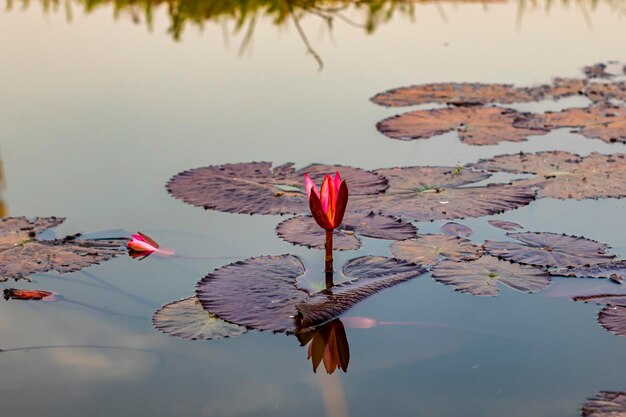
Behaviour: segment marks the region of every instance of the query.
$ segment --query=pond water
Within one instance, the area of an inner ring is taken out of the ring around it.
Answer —
[[[556,279],[546,291],[528,295],[503,286],[499,297],[480,297],[459,293],[425,275],[370,297],[347,312],[344,317],[366,317],[385,322],[418,322],[361,329],[345,326],[351,354],[348,372],[313,373],[306,351],[293,336],[253,331],[239,337],[213,341],[189,341],[162,334],[152,327],[151,316],[161,305],[193,295],[196,282],[214,268],[252,256],[293,253],[311,268],[323,262],[323,252],[294,246],[278,238],[273,229],[284,217],[229,214],[193,207],[169,196],[164,187],[168,179],[182,170],[214,164],[251,161],[294,162],[298,168],[312,163],[341,164],[370,169],[399,166],[464,164],[501,154],[561,149],[580,154],[626,152],[626,146],[585,138],[564,128],[522,143],[505,142],[494,146],[462,145],[454,132],[428,140],[399,141],[386,138],[375,129],[376,122],[405,110],[380,107],[368,101],[374,94],[394,87],[434,82],[498,82],[528,85],[549,82],[553,76],[578,77],[583,66],[610,60],[626,61],[626,5],[621,2],[521,2],[396,4],[391,16],[376,15],[374,28],[360,27],[368,18],[368,4],[349,6],[333,19],[332,32],[319,14],[297,11],[303,33],[324,64],[321,71],[287,12],[266,13],[266,5],[251,6],[238,33],[236,27],[243,5],[232,4],[233,11],[189,13],[180,28],[164,4],[147,10],[140,4],[15,2],[1,12],[0,143],[4,184],[1,196],[5,216],[67,216],[57,235],[115,230],[144,231],[165,246],[194,259],[148,257],[140,262],[125,256],[70,274],[35,274],[31,283],[4,283],[5,287],[40,288],[62,293],[66,301],[47,303],[9,301],[0,303],[0,399],[6,416],[437,416],[575,416],[584,400],[599,391],[626,389],[626,340],[606,331],[595,322],[599,306],[571,302],[570,295],[617,288],[601,280]],[[459,221],[475,230],[472,240],[503,239],[505,232],[487,225],[489,218],[522,223],[527,229],[580,235],[609,244],[617,257],[626,257],[624,199],[568,200],[540,199],[522,208],[498,215]],[[336,253],[336,264],[367,254],[389,256],[389,241],[366,239],[360,250]],[[540,111],[586,105],[584,98],[517,105],[521,110]],[[415,223],[421,233],[437,232],[444,221]],[[392,8],[388,2],[370,8]]]

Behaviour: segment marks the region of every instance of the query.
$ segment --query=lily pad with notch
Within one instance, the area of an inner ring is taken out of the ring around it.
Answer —
[[[481,247],[472,243],[467,239],[456,236],[437,234],[425,235],[419,235],[414,239],[410,239],[397,242],[391,245],[391,252],[396,258],[426,266],[433,266],[440,262],[442,257],[455,262],[460,262],[478,259],[483,255],[483,251]]]
[[[308,173],[314,182],[321,183],[325,175],[338,171],[350,186],[350,195],[376,194],[387,189],[387,181],[381,175],[361,169],[346,166],[313,164],[298,170],[290,163],[272,168],[272,164],[267,162],[251,162],[219,165],[193,169],[178,174],[168,181],[167,191],[174,197],[192,205],[232,213],[265,214],[269,215],[286,214],[297,214],[309,212],[308,202],[304,185],[304,174]]]
[[[296,256],[284,255],[251,258],[222,267],[208,274],[197,284],[197,295],[204,308],[229,322],[260,330],[294,333],[323,323],[334,318],[365,298],[381,290],[421,275],[425,270],[416,265],[390,258],[366,256],[349,261],[344,267],[342,271],[347,280],[338,285],[320,292],[308,292],[296,287],[296,278],[306,273],[302,263]]]
[[[524,174],[535,174],[536,177],[515,182],[542,189],[540,196],[562,199],[611,198],[619,198],[626,197],[626,154],[605,155],[594,152],[587,156],[583,157],[572,153],[560,151],[549,151],[530,154],[521,153],[510,155],[503,155],[490,159],[480,161],[470,166],[471,168],[493,172],[506,172]]]
[[[154,313],[152,320],[153,326],[160,331],[166,334],[177,337],[190,340],[214,340],[231,337],[235,337],[247,332],[247,328],[239,325],[227,322],[219,318],[214,314],[205,310],[197,297],[193,296],[164,305]]]
[[[499,292],[498,281],[510,287],[525,292],[535,292],[543,289],[550,284],[550,275],[545,271],[539,268],[507,262],[492,256],[485,255],[476,260],[465,262],[443,261],[434,267],[432,273],[434,279],[441,283],[454,286],[458,291],[474,295],[489,296],[496,296]]]
[[[490,184],[486,186],[474,187],[470,184],[489,178],[489,174],[471,171],[465,168],[443,167],[406,167],[383,169],[375,171],[389,180],[389,187],[384,193],[366,196],[357,196],[352,199],[352,210],[378,211],[383,214],[414,221],[427,221],[457,219],[469,217],[479,217],[499,213],[529,204],[535,197],[535,192],[530,187],[507,184]]]
[[[449,108],[413,111],[386,119],[377,124],[378,130],[385,135],[394,139],[408,140],[429,138],[453,131],[458,132],[459,139],[464,143],[470,145],[493,145],[505,141],[517,142],[526,140],[530,135],[544,135],[550,131],[544,127],[543,121],[537,119],[532,114],[519,112],[511,109],[495,107],[457,107]]]
[[[342,225],[334,230],[333,245],[333,250],[355,250],[361,247],[360,236],[379,239],[396,240],[403,240],[416,235],[416,228],[410,223],[389,216],[385,216],[371,212],[367,213],[357,213],[349,212],[345,214]],[[325,231],[319,227],[311,216],[298,216],[282,222],[277,226],[276,231],[281,238],[291,243],[318,249],[324,249],[325,241]]]
[[[485,251],[494,256],[513,262],[536,266],[562,268],[581,267],[605,263],[616,256],[606,253],[608,245],[583,237],[547,232],[522,232],[520,233],[507,233],[508,236],[520,242],[502,242],[487,240],[484,244]]]
[[[125,249],[119,241],[81,239],[79,234],[52,240],[39,240],[38,235],[49,228],[57,226],[63,222],[64,218],[48,217],[43,217],[30,220],[24,217],[11,217],[0,219],[0,283],[12,279],[26,279],[31,274],[55,271],[61,274],[77,271],[85,267],[100,263],[125,252]]]

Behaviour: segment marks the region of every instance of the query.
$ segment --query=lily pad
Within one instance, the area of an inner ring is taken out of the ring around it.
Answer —
[[[585,66],[583,69],[585,76],[590,79],[597,78],[610,78],[613,76],[606,72],[607,65],[603,63],[598,63],[593,65]]]
[[[516,264],[501,260],[495,257],[486,255],[474,261],[464,262],[444,261],[435,266],[432,273],[435,280],[444,284],[455,286],[457,291],[476,295],[495,296],[499,293],[498,282],[501,282],[515,289],[525,292],[532,292],[542,290],[550,284],[550,275],[541,269],[529,266]]]
[[[450,236],[467,237],[473,234],[473,230],[469,227],[455,222],[448,222],[440,228],[441,232],[445,234]]]
[[[386,192],[376,195],[353,197],[352,206],[354,210],[375,210],[384,214],[409,220],[424,221],[478,217],[499,213],[529,204],[534,198],[535,192],[528,187],[508,184],[492,184],[481,187],[472,187],[467,185],[486,179],[489,175],[462,168],[446,167],[407,167],[376,170],[388,179],[390,185]]]
[[[515,142],[524,141],[531,135],[543,135],[550,131],[543,126],[543,121],[539,121],[532,115],[528,113],[523,113],[510,109],[495,107],[457,107],[451,108],[428,110],[420,110],[407,113],[384,120],[378,123],[377,127],[379,131],[390,138],[406,140],[428,138],[452,131],[458,131],[459,139],[464,143],[470,145],[493,145],[503,141],[511,141]]]
[[[622,102],[626,102],[626,83],[622,82],[614,82],[602,83],[596,82],[590,83],[585,87],[584,92],[585,96],[595,103],[601,103],[605,104],[617,100]]]
[[[0,282],[6,281],[10,279],[23,279],[32,274],[53,271],[60,273],[65,273],[77,271],[83,268],[109,259],[126,251],[119,241],[95,240],[87,240],[79,239],[79,235],[68,236],[62,239],[48,240],[38,240],[38,234],[51,227],[57,226],[63,222],[63,218],[52,217],[29,220],[24,217],[0,218]]]
[[[416,238],[397,242],[391,245],[391,252],[396,258],[415,263],[427,266],[432,266],[440,262],[441,257],[457,262],[473,260],[480,258],[484,252],[481,247],[470,242],[469,240],[456,236],[432,234],[433,235],[420,235]]]
[[[291,255],[280,255],[252,258],[222,267],[209,274],[198,283],[197,295],[205,309],[230,322],[255,329],[292,333],[321,324],[337,316],[365,298],[383,289],[415,277],[423,273],[424,269],[416,265],[390,258],[376,257],[363,257],[352,260],[344,266],[343,273],[350,281],[319,292],[309,293],[295,287],[295,280],[306,271],[298,257]]]
[[[304,174],[308,173],[314,182],[321,183],[324,175],[338,171],[350,186],[350,195],[376,194],[387,188],[387,182],[385,178],[373,172],[347,166],[314,164],[296,171],[291,163],[272,168],[271,163],[263,162],[252,162],[203,167],[182,172],[170,179],[166,187],[172,196],[194,206],[234,213],[265,214],[297,214],[309,212],[307,196],[304,187]]]
[[[236,337],[248,331],[245,327],[222,320],[212,313],[205,310],[197,297],[194,296],[173,302],[165,305],[155,312],[152,318],[153,326],[157,329],[166,334],[189,340],[215,340],[230,337]]]
[[[508,242],[486,241],[483,246],[487,252],[502,259],[524,264],[547,267],[565,268],[572,267],[581,267],[599,264],[609,261],[614,255],[606,254],[608,245],[582,237],[546,232],[525,232],[523,233],[508,233],[506,234],[522,243]]]
[[[9,288],[4,290],[4,296],[5,300],[13,299],[14,300],[26,300],[49,301],[56,301],[56,294],[52,292],[43,290],[29,290]]]
[[[567,152],[557,151],[551,151],[532,154],[518,154],[498,156],[492,159],[479,161],[473,168],[494,172],[499,171],[517,173],[536,174],[537,177],[516,182],[522,184],[539,187],[541,191],[541,196],[562,199],[609,198],[617,198],[626,197],[626,155],[622,154],[606,155],[594,153],[584,157]]]
[[[592,266],[579,268],[565,268],[550,272],[553,275],[570,277],[591,278],[606,278],[620,281],[626,278],[626,260],[621,260],[598,264]]]
[[[488,224],[489,224],[494,227],[497,228],[509,231],[511,231],[525,228],[523,226],[517,223],[508,221],[498,220],[488,220]]]
[[[626,336],[626,294],[601,294],[597,295],[574,297],[574,301],[583,302],[592,302],[601,305],[607,305],[598,314],[598,321],[602,327],[615,334],[621,336]]]
[[[416,228],[412,224],[398,219],[369,212],[370,213],[346,213],[340,227],[334,230],[333,245],[334,250],[352,250],[357,249],[362,245],[359,236],[381,239],[396,240],[406,239],[416,235]],[[325,231],[319,227],[311,216],[298,216],[278,224],[276,229],[278,236],[291,243],[318,249],[324,249],[325,241]]]
[[[419,265],[391,258],[376,256],[364,256],[350,261],[344,266],[342,272],[345,277],[353,280],[344,282],[329,289],[312,294],[306,301],[297,305],[299,311],[298,322],[298,328],[305,329],[328,321],[340,315],[360,301],[384,289],[417,277],[427,271]]]
[[[539,116],[547,129],[553,129],[566,127],[579,128],[577,132],[586,137],[599,139],[605,142],[610,143],[617,142],[622,143],[626,143],[626,107],[605,105],[586,108],[571,108],[555,113],[549,112]]]
[[[581,417],[626,417],[626,392],[601,391],[593,397],[589,399],[581,408]]]

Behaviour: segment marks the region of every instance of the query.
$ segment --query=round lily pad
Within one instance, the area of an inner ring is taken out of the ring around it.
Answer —
[[[205,310],[197,297],[194,296],[173,302],[165,305],[155,312],[152,318],[153,326],[157,329],[166,334],[189,340],[213,340],[238,336],[248,331],[245,327],[230,323],[220,319],[216,315]]]
[[[378,122],[377,129],[389,138],[407,140],[428,138],[452,131],[458,131],[459,139],[464,143],[470,145],[493,145],[505,140],[514,142],[525,141],[529,135],[543,135],[550,131],[543,126],[543,122],[536,119],[533,115],[509,109],[496,107],[456,107],[450,108],[427,110],[420,110],[407,113]]]
[[[478,217],[499,213],[529,204],[534,198],[535,192],[528,187],[508,184],[492,184],[481,187],[472,187],[467,185],[486,179],[489,175],[462,168],[446,167],[409,167],[384,169],[375,171],[388,179],[390,185],[386,192],[375,195],[353,197],[352,210],[372,210],[408,220],[425,221],[471,217]]]
[[[509,242],[486,241],[483,246],[487,252],[502,259],[524,264],[539,266],[563,268],[588,266],[603,263],[613,259],[614,255],[606,254],[607,245],[587,238],[556,233],[540,232],[526,232],[522,233],[508,233],[506,234],[522,243]]]
[[[515,289],[525,292],[532,292],[542,290],[550,284],[550,275],[541,269],[529,266],[516,264],[485,255],[476,260],[465,262],[443,261],[434,267],[432,274],[435,280],[444,284],[455,286],[457,291],[474,295],[495,296],[500,292],[497,283],[501,282]]]
[[[571,108],[558,112],[549,112],[539,116],[546,128],[551,130],[556,128],[571,127],[580,129],[577,133],[589,138],[596,138],[608,143],[618,142],[622,143],[626,143],[626,107],[603,105],[584,108]]]
[[[431,235],[420,235],[416,238],[397,242],[391,245],[391,251],[395,258],[427,266],[432,266],[440,262],[441,257],[457,262],[479,259],[483,253],[482,247],[472,244],[469,240],[455,236],[433,234]]]
[[[194,206],[234,213],[265,214],[294,214],[305,213],[309,211],[307,196],[304,187],[304,174],[308,173],[315,183],[320,184],[326,174],[331,174],[338,171],[350,187],[350,196],[368,194],[376,194],[387,188],[387,180],[380,175],[372,172],[347,166],[314,164],[296,171],[291,163],[272,168],[271,163],[263,162],[252,162],[203,167],[180,173],[168,181],[167,188],[172,196]]]
[[[125,252],[125,248],[117,241],[79,239],[79,235],[69,236],[61,239],[49,240],[38,240],[38,234],[51,227],[55,227],[62,223],[65,219],[53,217],[29,220],[23,217],[0,219],[0,282],[6,281],[10,279],[23,279],[32,274],[53,271],[60,273],[65,273],[77,271],[83,268],[109,259],[117,255]]]
[[[519,181],[519,183],[541,188],[541,196],[562,199],[609,198],[615,198],[626,197],[626,155],[622,154],[606,155],[594,153],[584,157],[567,152],[557,151],[551,151],[532,154],[518,154],[498,156],[492,159],[484,160],[472,165],[474,168],[494,172],[498,171],[505,172],[534,174],[538,177]]]
[[[511,231],[525,228],[523,226],[517,223],[508,221],[498,220],[488,220],[488,224],[489,224],[494,227],[497,228],[509,231]]]
[[[359,236],[381,239],[396,240],[406,239],[416,235],[416,228],[412,224],[392,217],[376,214],[372,212],[366,213],[354,213],[350,212],[345,214],[342,225],[334,230],[333,245],[334,250],[352,250],[357,249],[362,245]],[[298,216],[278,224],[276,229],[278,236],[291,243],[318,249],[324,249],[325,241],[325,231],[319,227],[311,216]]]
[[[440,228],[441,232],[447,235],[454,236],[463,237],[467,237],[473,234],[473,230],[469,227],[455,222],[448,222]]]
[[[591,398],[582,406],[580,411],[582,417],[626,417],[626,392],[601,391]]]

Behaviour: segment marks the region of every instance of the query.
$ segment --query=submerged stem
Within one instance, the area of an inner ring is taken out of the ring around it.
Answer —
[[[326,230],[325,253],[325,263],[326,283],[326,287],[329,288],[333,286],[333,230]]]

